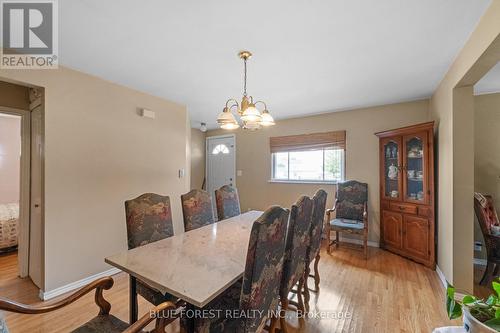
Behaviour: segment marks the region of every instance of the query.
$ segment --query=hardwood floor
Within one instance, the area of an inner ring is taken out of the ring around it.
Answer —
[[[420,265],[385,251],[373,248],[369,248],[369,260],[365,261],[361,252],[343,247],[329,255],[323,250],[320,266],[321,283],[319,293],[311,293],[310,309],[312,317],[300,321],[295,318],[295,312],[291,311],[287,313],[290,332],[365,332],[369,333],[408,332],[432,332],[433,328],[441,326],[460,325],[458,321],[448,321],[445,311],[443,288],[435,272]],[[97,314],[98,310],[91,294],[71,305],[52,313],[31,316],[6,313],[6,320],[11,333],[26,332],[67,332],[77,327]],[[30,281],[17,278],[16,254],[0,257],[0,296],[26,303],[38,303],[37,289]],[[128,317],[128,278],[124,273],[114,276],[115,284],[113,288],[105,293],[105,297],[112,305],[111,313],[125,321]],[[139,314],[147,313],[150,305],[140,298],[139,307]],[[178,322],[168,328],[168,332],[179,332]],[[343,318],[332,318],[339,312],[343,314]],[[310,279],[310,286],[314,286],[314,282]]]

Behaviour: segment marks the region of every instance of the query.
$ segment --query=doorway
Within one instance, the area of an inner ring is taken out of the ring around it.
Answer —
[[[224,185],[236,186],[236,157],[235,151],[236,147],[234,135],[225,135],[219,136],[207,137],[206,141],[206,168],[207,190],[212,198],[212,203],[214,207],[214,211],[216,211],[215,200],[215,190]]]
[[[491,292],[491,281],[499,276],[500,261],[500,241],[491,241],[494,237],[489,237],[488,233],[499,235],[496,228],[488,227],[484,218],[480,219],[482,212],[488,212],[492,220],[498,220],[498,215],[492,210],[500,211],[500,135],[500,78],[500,61],[485,76],[474,85],[474,181],[475,203],[474,234],[474,294],[481,297],[487,297]],[[485,233],[489,241],[485,241]]]
[[[4,287],[2,283],[18,278],[30,278],[35,286],[43,289],[43,159],[43,90],[37,88],[24,86],[0,80],[0,256],[0,288]]]

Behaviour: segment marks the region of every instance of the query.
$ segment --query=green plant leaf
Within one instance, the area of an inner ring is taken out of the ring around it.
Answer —
[[[462,309],[460,304],[454,300],[455,293],[455,289],[452,285],[448,285],[447,290],[447,295],[446,302],[448,317],[451,319],[455,319],[461,317],[462,313]]]
[[[498,297],[500,297],[500,283],[495,281],[493,281],[492,284],[492,286]]]
[[[494,318],[489,320],[488,320],[484,322],[485,325],[489,327],[498,331],[500,331],[500,319],[498,318]]]
[[[476,297],[470,295],[466,295],[466,297],[465,295],[462,301],[463,304],[468,305],[473,303],[477,301]]]
[[[486,301],[486,305],[487,303],[490,307],[491,306],[495,305],[498,301],[498,297],[494,295],[490,295]]]
[[[450,298],[454,299],[455,289],[451,284],[448,284],[447,289],[447,297]]]
[[[495,318],[500,318],[500,308],[497,308],[495,311]]]

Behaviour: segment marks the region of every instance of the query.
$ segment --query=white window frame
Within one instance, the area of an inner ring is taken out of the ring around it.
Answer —
[[[346,166],[346,149],[338,149],[343,151],[342,156],[341,167],[342,165],[341,172],[341,180],[311,180],[303,179],[299,180],[289,179],[280,179],[274,178],[275,173],[275,169],[276,153],[271,153],[271,179],[268,181],[271,183],[281,183],[304,184],[329,184],[334,185],[345,180]],[[320,149],[323,150],[323,176],[324,178],[324,153],[325,149]],[[288,165],[288,174],[290,171],[290,165]],[[290,162],[290,158],[288,158],[288,163]]]

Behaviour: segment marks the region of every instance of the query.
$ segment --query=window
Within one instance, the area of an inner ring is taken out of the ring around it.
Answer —
[[[229,154],[229,150],[227,146],[223,144],[220,144],[215,147],[214,148],[212,152],[213,155],[216,155],[220,153],[227,154]]]
[[[344,150],[340,149],[318,149],[318,150],[287,152],[281,152],[273,153],[273,180],[305,181],[332,182],[340,181],[344,179]]]
[[[345,131],[333,132],[271,138],[272,168],[272,181],[295,182],[336,182],[344,180],[345,172],[344,168],[345,164]]]

